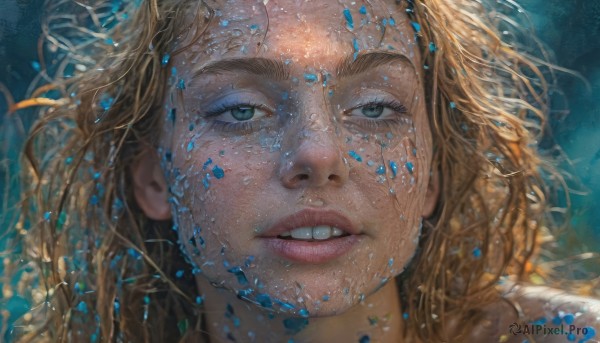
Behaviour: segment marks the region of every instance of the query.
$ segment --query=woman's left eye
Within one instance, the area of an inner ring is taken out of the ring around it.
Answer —
[[[354,108],[350,110],[346,113],[348,115],[361,117],[366,117],[371,119],[375,119],[379,118],[386,119],[391,116],[395,114],[403,114],[407,113],[406,107],[400,103],[395,101],[391,101],[387,102],[371,102]]]

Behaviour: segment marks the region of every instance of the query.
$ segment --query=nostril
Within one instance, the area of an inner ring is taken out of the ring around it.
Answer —
[[[331,181],[338,182],[340,181],[340,176],[333,174],[332,174],[327,178]]]

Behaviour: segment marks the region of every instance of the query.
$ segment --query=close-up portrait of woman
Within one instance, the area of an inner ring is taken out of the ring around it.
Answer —
[[[40,5],[40,39],[35,50],[35,76],[21,98],[11,97],[17,87],[7,82],[0,84],[6,103],[3,120],[3,195],[0,284],[0,342],[388,342],[600,342],[600,233],[583,235],[573,228],[579,218],[570,201],[586,192],[574,186],[573,164],[553,135],[557,113],[567,113],[557,79],[563,75],[591,90],[589,76],[556,63],[554,54],[525,28],[526,14],[515,1],[447,0],[49,0]],[[580,149],[600,149],[591,136]]]

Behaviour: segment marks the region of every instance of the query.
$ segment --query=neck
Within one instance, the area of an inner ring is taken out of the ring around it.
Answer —
[[[283,326],[284,320],[289,319],[289,315],[268,313],[254,305],[238,299],[232,291],[211,286],[203,277],[199,276],[197,282],[205,299],[205,313],[208,332],[212,342],[229,341],[233,338],[237,341],[262,342],[292,342],[296,343],[336,341],[345,342],[368,342],[397,343],[403,341],[401,336],[403,321],[395,279],[393,279],[375,293],[371,295],[358,304],[338,315],[323,317],[310,317],[305,320],[299,319],[298,326],[304,326],[299,332],[292,334]],[[369,338],[361,340],[365,336]]]

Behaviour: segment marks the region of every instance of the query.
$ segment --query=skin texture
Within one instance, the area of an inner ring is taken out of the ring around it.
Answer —
[[[410,22],[394,3],[376,3],[271,1],[267,3],[249,1],[216,4],[217,16],[201,39],[188,51],[173,58],[172,88],[165,101],[165,121],[157,156],[150,149],[133,169],[135,198],[148,217],[155,219],[174,219],[182,248],[194,267],[184,273],[194,272],[206,305],[209,331],[214,337],[253,337],[261,341],[293,336],[297,341],[345,337],[353,341],[365,335],[381,341],[397,342],[401,327],[401,313],[394,277],[402,272],[415,253],[422,218],[432,214],[438,195],[437,179],[430,179],[431,135],[426,113],[418,52]],[[320,263],[294,262],[273,253],[259,236],[281,219],[306,208],[333,210],[348,218],[359,233],[357,243],[343,256]],[[261,57],[279,62],[283,71],[272,76],[237,64],[214,67],[214,62]],[[361,62],[366,68],[354,74],[338,70],[342,60]],[[264,310],[258,304],[257,294],[267,294],[274,305]],[[254,109],[254,118],[237,124],[234,116],[250,112]],[[248,302],[239,301],[235,293],[249,289]],[[370,326],[368,316],[386,318]],[[344,8],[350,10],[353,25],[344,15]],[[283,303],[291,304],[294,309],[286,309]],[[383,165],[385,173],[376,172]],[[367,14],[360,13],[364,4]]]

